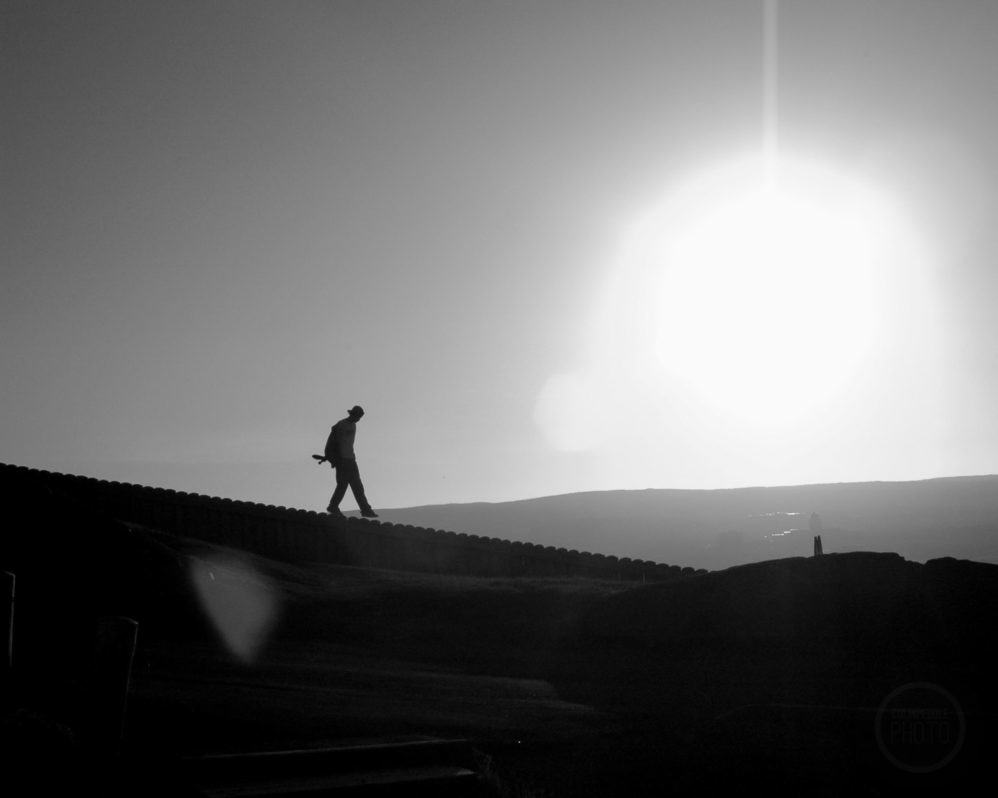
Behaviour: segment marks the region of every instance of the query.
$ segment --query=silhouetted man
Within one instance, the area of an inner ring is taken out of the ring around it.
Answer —
[[[364,410],[359,406],[354,406],[348,413],[347,417],[339,421],[333,426],[326,446],[325,455],[336,470],[336,487],[326,510],[333,514],[340,514],[339,506],[349,484],[363,517],[378,517],[371,507],[366,497],[354,451],[354,444],[356,433],[356,424],[364,414]]]

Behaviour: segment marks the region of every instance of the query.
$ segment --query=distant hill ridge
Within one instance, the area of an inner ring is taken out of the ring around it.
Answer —
[[[328,514],[54,472],[0,463],[0,477],[5,493],[13,496],[26,487],[74,501],[119,520],[288,562],[317,562],[422,572],[503,577],[580,576],[615,580],[660,581],[695,574],[694,568],[463,533],[362,518],[334,518]]]
[[[610,545],[619,556],[678,563],[715,570],[745,563],[811,554],[813,534],[821,533],[825,551],[891,551],[918,562],[946,556],[998,563],[998,475],[940,477],[913,481],[875,481],[713,489],[662,489],[590,491],[493,503],[436,505],[378,510],[382,518],[433,527],[466,530],[485,535],[583,549]]]

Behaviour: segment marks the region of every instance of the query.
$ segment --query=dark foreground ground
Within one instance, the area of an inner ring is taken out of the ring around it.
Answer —
[[[15,676],[6,696],[2,746],[7,784],[26,776],[35,795],[48,786],[114,782],[86,753],[95,618],[120,614],[140,621],[122,761],[136,764],[125,778],[129,795],[179,794],[183,790],[174,763],[180,755],[301,747],[418,735],[467,737],[487,760],[495,794],[530,796],[721,794],[758,789],[774,795],[928,795],[969,793],[977,780],[991,781],[996,734],[994,620],[998,615],[998,566],[944,559],[918,565],[891,554],[854,553],[769,561],[652,586],[580,580],[493,580],[410,574],[329,566],[294,567],[103,519],[51,496],[8,497],[31,511],[32,524],[10,523],[3,530],[1,567],[18,575]]]

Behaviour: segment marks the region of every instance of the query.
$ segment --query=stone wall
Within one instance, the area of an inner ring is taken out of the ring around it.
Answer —
[[[560,577],[577,576],[616,580],[659,581],[694,574],[694,568],[652,562],[434,529],[355,518],[335,518],[323,513],[233,500],[0,464],[2,477],[36,481],[59,495],[78,501],[115,518],[180,535],[243,550],[274,559],[295,563],[316,562],[423,572],[498,577]]]

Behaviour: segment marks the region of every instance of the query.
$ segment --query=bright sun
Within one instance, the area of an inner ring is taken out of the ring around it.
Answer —
[[[643,276],[640,301],[650,315],[648,330],[654,355],[669,380],[730,417],[765,426],[794,421],[814,404],[807,397],[843,389],[878,335],[878,257],[893,234],[889,211],[871,188],[810,163],[781,161],[776,169],[766,169],[761,159],[740,161],[688,182],[643,220],[629,246],[629,269]]]
[[[627,229],[618,258],[603,288],[591,329],[593,359],[588,368],[553,375],[540,390],[534,418],[553,447],[565,451],[588,451],[606,444],[628,454],[625,462],[644,467],[664,452],[683,446],[707,463],[712,450],[732,452],[755,463],[774,462],[818,441],[835,439],[875,407],[896,405],[896,393],[925,395],[924,374],[939,327],[927,292],[932,254],[891,197],[868,182],[811,160],[739,158],[683,182]]]

